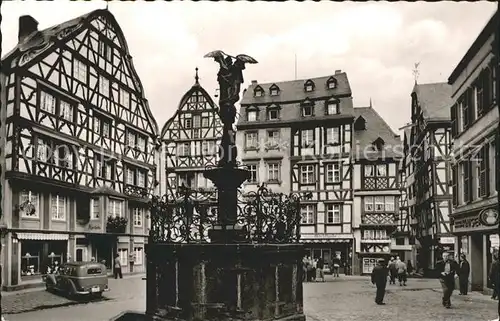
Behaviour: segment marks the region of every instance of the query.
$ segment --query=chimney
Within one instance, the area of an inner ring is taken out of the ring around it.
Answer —
[[[259,82],[256,80],[252,80],[251,83],[253,85],[255,85]]]
[[[339,74],[343,71],[340,70],[335,70],[335,74]]]
[[[26,38],[34,32],[38,31],[38,22],[32,17],[28,15],[24,15],[19,17],[19,24],[18,41],[19,43],[23,42]]]

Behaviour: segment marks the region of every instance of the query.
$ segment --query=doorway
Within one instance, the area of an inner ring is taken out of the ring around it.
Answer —
[[[76,252],[76,256],[75,261],[79,262],[90,261],[88,257],[88,252],[86,247],[77,247]]]

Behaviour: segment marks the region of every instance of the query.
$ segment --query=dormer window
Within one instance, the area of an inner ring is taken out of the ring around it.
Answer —
[[[339,102],[336,100],[331,100],[326,102],[326,115],[335,115],[340,113]]]
[[[272,105],[268,107],[267,114],[267,119],[270,120],[277,120],[279,119],[279,115],[280,107],[276,105]]]
[[[307,106],[303,106],[302,110],[303,114],[304,117],[308,117],[313,115],[313,106],[309,106],[311,105]]]
[[[258,109],[255,107],[251,107],[247,109],[247,121],[252,122],[257,121],[258,119]]]
[[[254,89],[254,96],[257,97],[262,97],[264,94],[264,89],[263,91],[262,87],[258,86]]]
[[[354,124],[354,129],[357,130],[365,130],[366,128],[366,120],[361,116],[359,116],[356,120]]]
[[[270,94],[271,96],[275,96],[279,95],[279,91],[280,91],[278,86],[274,84],[270,87]]]
[[[385,143],[384,140],[379,137],[380,138],[378,138],[372,143],[372,147],[373,146],[375,150],[380,151],[383,149]]]
[[[311,80],[307,80],[304,85],[304,90],[307,92],[312,92],[314,89],[314,84]]]
[[[330,77],[327,82],[327,88],[330,89],[335,89],[337,86],[337,81],[334,77]]]
[[[307,97],[304,102],[301,105],[302,116],[305,117],[309,117],[314,115],[314,103],[310,100]]]

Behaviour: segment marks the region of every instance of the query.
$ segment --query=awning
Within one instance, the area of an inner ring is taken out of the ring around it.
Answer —
[[[44,233],[15,233],[17,234],[17,238],[21,240],[66,240],[70,239],[68,234],[64,234]]]
[[[300,243],[313,243],[317,244],[324,243],[347,243],[351,242],[351,239],[300,239]]]

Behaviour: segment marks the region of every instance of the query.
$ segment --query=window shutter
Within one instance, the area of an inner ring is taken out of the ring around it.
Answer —
[[[491,95],[492,91],[491,90],[492,82],[491,71],[489,67],[487,67],[482,73],[483,96],[483,113],[485,114],[490,110],[492,103]]]
[[[453,204],[455,208],[458,204],[458,187],[457,189],[458,177],[457,164],[455,163],[456,164],[452,164],[452,186],[453,200]]]
[[[463,191],[464,203],[468,203],[470,200],[470,182],[471,184],[470,175],[471,168],[470,164],[471,164],[470,160],[466,160],[463,162],[464,178]]]
[[[450,112],[451,110],[451,130],[452,138],[456,137],[457,133],[458,135],[457,111],[457,104],[456,104],[452,106]]]
[[[473,105],[474,99],[474,92],[473,87],[469,87],[467,91],[467,95],[468,113],[469,120],[468,123],[469,125],[473,123],[475,119],[474,107],[474,103]]]

